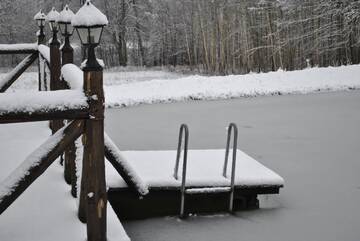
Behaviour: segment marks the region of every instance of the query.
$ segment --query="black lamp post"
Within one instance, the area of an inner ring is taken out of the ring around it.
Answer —
[[[103,29],[108,23],[107,17],[103,14],[92,4],[90,0],[87,0],[82,8],[78,12],[73,19],[72,24],[76,30],[79,36],[82,45],[88,49],[88,54],[85,66],[84,65],[83,70],[102,70],[102,66],[98,62],[95,56],[95,48],[99,45],[102,35]]]
[[[57,18],[57,22],[61,33],[65,40],[65,42],[61,50],[62,52],[62,65],[68,64],[69,63],[73,63],[73,49],[71,46],[70,42],[70,38],[73,34],[74,28],[71,24],[71,19],[75,16],[74,13],[70,9],[67,4],[62,11],[60,13],[59,17]]]
[[[45,36],[44,31],[46,16],[42,11],[41,9],[34,17],[34,19],[36,22],[39,28],[39,31],[37,36],[38,38],[38,44],[44,44],[45,40]]]

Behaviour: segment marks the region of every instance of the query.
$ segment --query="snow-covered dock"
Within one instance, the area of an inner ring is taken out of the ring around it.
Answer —
[[[128,188],[125,182],[111,166],[107,164],[107,184],[110,188],[109,193],[109,199],[112,205],[120,217],[124,219],[142,218],[154,216],[171,215],[175,215],[179,214],[181,191],[181,180],[176,180],[173,175],[176,156],[176,151],[126,151],[121,153],[125,160],[141,179],[139,182],[143,182],[149,187],[149,193],[140,199]],[[225,154],[225,150],[189,150],[186,183],[187,195],[185,203],[185,210],[196,213],[201,212],[222,212],[227,211],[228,207],[230,186],[230,178],[223,177],[222,173]],[[284,185],[284,180],[276,173],[261,164],[240,150],[237,150],[237,161],[235,179],[235,197],[234,208],[237,210],[254,208],[258,208],[257,195],[262,194],[277,194]],[[230,166],[228,166],[228,173],[230,173]]]

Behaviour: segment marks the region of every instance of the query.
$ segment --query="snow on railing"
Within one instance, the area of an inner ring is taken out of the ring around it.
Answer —
[[[0,52],[35,52],[38,50],[38,46],[37,43],[24,43],[22,44],[0,44]]]
[[[70,89],[83,89],[83,71],[77,66],[73,64],[67,64],[63,66],[61,70],[62,77],[67,84]]]
[[[135,170],[131,165],[121,153],[121,152],[106,133],[104,134],[105,150],[105,155],[106,157],[116,170],[121,176],[130,188],[134,188],[140,195],[146,195],[149,191],[147,183],[139,176]]]
[[[41,92],[33,92],[23,93],[20,95],[16,93],[5,93],[0,95],[0,115],[5,115],[8,113],[24,112],[31,113],[39,111],[59,111],[75,109],[84,109],[88,107],[87,99],[82,91],[74,90],[59,90],[61,91]]]
[[[44,59],[45,57],[45,59],[48,63],[49,65],[50,61],[50,48],[44,45],[39,45],[38,48],[39,53],[41,54]]]

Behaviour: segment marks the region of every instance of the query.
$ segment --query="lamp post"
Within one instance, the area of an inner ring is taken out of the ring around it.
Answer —
[[[39,28],[39,29],[38,33],[37,31],[38,45],[43,44],[45,44],[45,36],[44,31],[46,16],[42,11],[41,9],[34,17],[34,19],[36,22]],[[38,74],[39,72],[38,79],[38,88],[40,92],[42,89],[42,81],[44,77],[45,79],[45,71],[41,71],[44,70],[44,65],[43,67],[44,62],[42,58],[39,55],[38,62]]]
[[[68,64],[69,63],[73,63],[73,49],[71,46],[70,42],[70,38],[73,34],[74,28],[71,24],[71,19],[75,16],[73,12],[69,7],[67,4],[61,12],[57,20],[57,21],[60,31],[65,40],[64,44],[61,50],[62,54],[62,65]]]
[[[61,62],[60,57],[60,43],[57,38],[58,29],[58,25],[57,20],[59,16],[59,13],[54,9],[56,8],[52,8],[52,9],[48,14],[46,18],[49,24],[50,28],[52,32],[52,38],[50,44],[50,90],[54,91],[60,89]],[[52,130],[53,134],[63,126],[63,122],[60,120],[55,120],[51,122],[50,123],[50,127]]]
[[[34,17],[34,19],[36,22],[39,28],[39,31],[37,35],[38,39],[38,44],[44,44],[45,42],[45,36],[44,31],[46,16],[42,11],[41,9]]]
[[[108,24],[107,17],[102,13],[89,0],[82,6],[71,21],[76,30],[83,46],[87,47],[88,51],[87,59],[83,67],[84,75],[84,92],[88,99],[89,111],[90,118],[86,121],[83,141],[84,146],[83,165],[80,194],[79,215],[80,220],[87,222],[87,231],[88,241],[106,241],[106,218],[107,196],[105,178],[104,149],[104,104],[103,81],[103,68],[98,62],[95,55],[95,48],[99,45],[104,26]]]

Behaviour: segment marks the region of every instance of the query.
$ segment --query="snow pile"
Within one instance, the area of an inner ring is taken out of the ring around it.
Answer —
[[[68,5],[66,5],[62,11],[61,10],[60,14],[57,19],[58,23],[71,23],[72,18],[75,16],[75,15],[71,9],[70,10]]]
[[[74,27],[79,26],[103,26],[108,24],[108,20],[106,16],[98,9],[92,4],[90,0],[87,0],[85,4],[81,7],[72,20],[72,24]]]
[[[42,10],[41,10],[34,16],[34,20],[45,20],[46,19],[46,15],[44,14]]]
[[[46,59],[49,64],[50,62],[50,48],[47,46],[43,45],[39,45],[38,48],[39,51],[42,56]]]
[[[11,112],[25,112],[48,111],[76,109],[88,108],[87,99],[82,91],[76,90],[58,90],[60,91],[34,92],[23,92],[20,94],[16,93],[4,93],[0,95],[0,115],[5,114]]]
[[[15,189],[18,184],[21,180],[25,179],[26,176],[30,174],[29,170],[41,164],[41,160],[60,142],[64,135],[64,131],[67,126],[65,126],[53,135],[43,144],[27,157],[25,161],[16,169],[4,180],[0,184],[0,202],[5,196],[9,196]]]
[[[153,80],[145,82],[140,82],[109,87],[105,86],[106,102],[107,107],[128,106],[157,103],[193,100],[209,100],[256,96],[263,95],[300,94],[323,91],[336,91],[354,89],[360,88],[360,65],[337,67],[317,68],[288,72],[281,71],[268,73],[243,75],[221,76],[210,77],[200,76],[191,76],[174,80]]]
[[[137,190],[143,195],[144,195],[148,194],[149,190],[148,191],[148,186],[137,173],[130,163],[121,153],[121,152],[106,133],[105,134],[104,138],[105,144],[105,145],[110,151],[119,163],[121,163],[121,166],[125,167],[125,168],[128,172],[128,174],[132,180],[136,185]]]
[[[73,64],[66,64],[61,68],[62,77],[68,84],[71,89],[83,89],[83,72],[80,68]]]
[[[55,7],[53,7],[46,17],[46,20],[49,22],[56,22],[60,14],[58,14],[60,13],[56,11]]]
[[[36,51],[38,48],[38,47],[37,43],[32,43],[28,44],[0,44],[0,51],[13,51],[28,50],[32,50]]]

